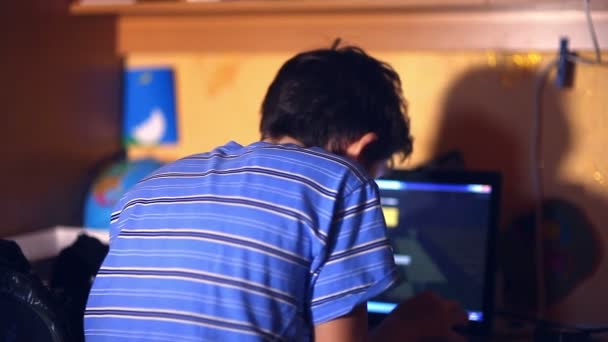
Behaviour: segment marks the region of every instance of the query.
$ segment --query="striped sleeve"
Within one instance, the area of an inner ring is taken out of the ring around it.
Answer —
[[[380,294],[395,284],[397,280],[397,271],[394,261],[393,252],[386,235],[386,227],[380,204],[377,186],[370,180],[356,190],[338,201],[327,244],[321,256],[323,260],[313,275],[312,300],[311,305],[312,318],[315,325],[336,319],[352,311],[355,307]]]

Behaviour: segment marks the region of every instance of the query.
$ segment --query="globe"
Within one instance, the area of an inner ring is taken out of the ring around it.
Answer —
[[[84,214],[84,226],[88,228],[101,229],[108,229],[110,225],[110,217],[115,205],[122,196],[134,185],[148,175],[163,165],[162,163],[154,159],[142,159],[133,161],[122,160],[111,165],[101,172],[100,176],[95,179],[88,193],[85,201]]]

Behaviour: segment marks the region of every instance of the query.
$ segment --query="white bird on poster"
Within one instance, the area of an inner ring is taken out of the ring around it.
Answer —
[[[165,115],[160,108],[154,108],[151,112],[149,117],[143,122],[136,126],[133,131],[133,137],[137,144],[146,145],[153,145],[159,143],[163,137],[167,128],[166,120]]]

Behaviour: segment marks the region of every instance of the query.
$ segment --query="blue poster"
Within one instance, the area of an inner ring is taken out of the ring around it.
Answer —
[[[176,144],[178,139],[176,120],[175,91],[174,71],[169,67],[139,67],[126,69],[124,74],[123,137],[125,145],[142,145],[151,146],[163,144]]]

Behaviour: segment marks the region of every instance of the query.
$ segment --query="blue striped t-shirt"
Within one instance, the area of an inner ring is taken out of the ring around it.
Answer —
[[[356,306],[383,292],[395,283],[397,275],[382,213],[376,184],[357,164],[317,148],[303,148],[291,144],[281,145],[259,142],[243,147],[233,141],[208,153],[193,155],[163,167],[139,183],[120,200],[111,219],[110,250],[97,275],[90,293],[85,315],[86,341],[228,341],[311,340],[314,325],[335,319],[348,313]]]

